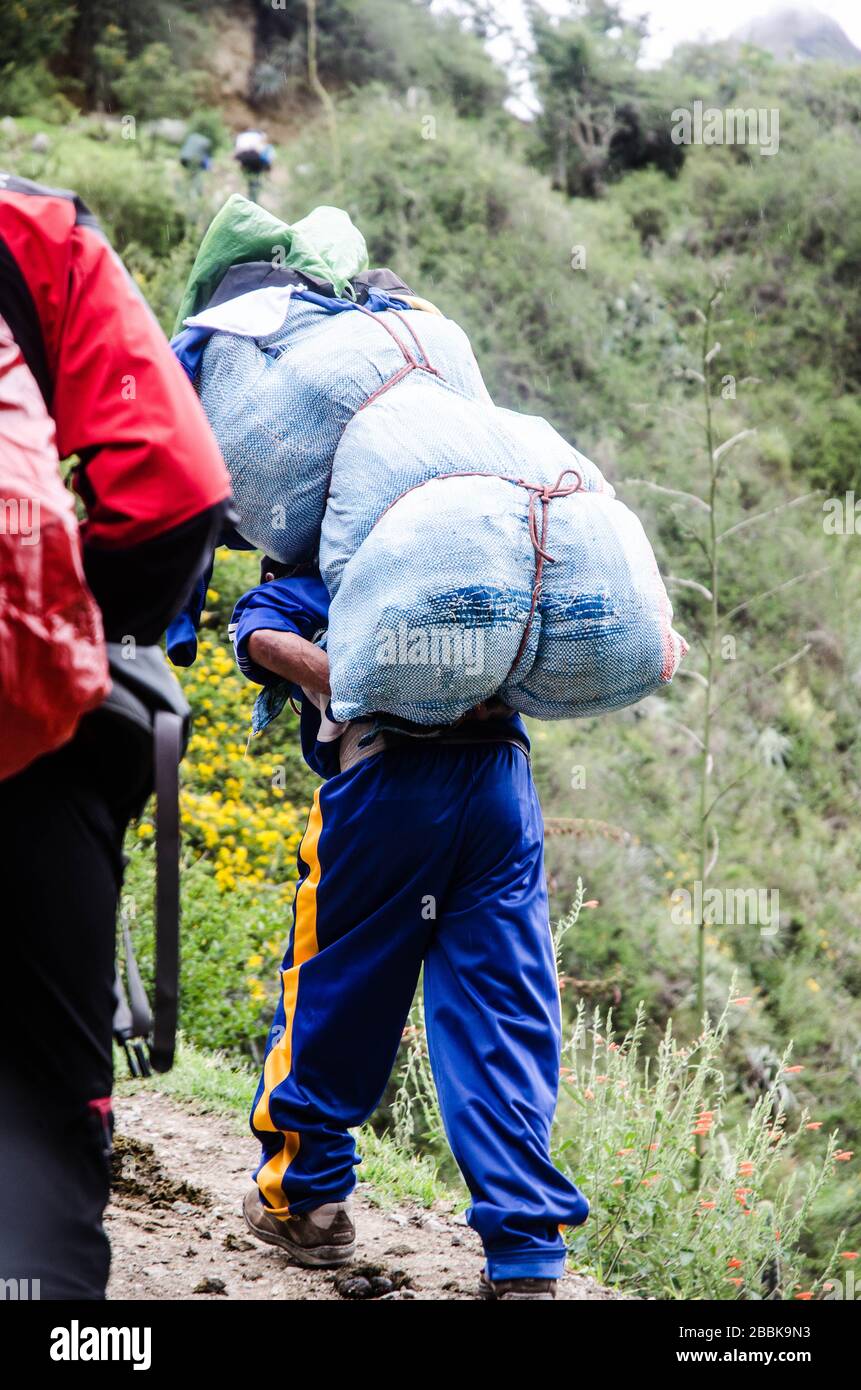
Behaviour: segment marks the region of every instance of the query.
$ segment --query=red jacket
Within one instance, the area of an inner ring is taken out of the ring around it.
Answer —
[[[229,497],[228,475],[197,398],[146,305],[84,205],[74,194],[0,174],[0,509],[0,592],[15,614],[0,615],[0,705],[7,745],[12,736],[6,717],[13,706],[22,712],[34,688],[33,633],[39,631],[47,678],[47,642],[66,644],[68,673],[82,663],[84,646],[99,650],[98,616],[85,613],[90,590],[99,604],[107,639],[155,642],[184,601],[219,533]],[[72,549],[60,563],[57,538],[74,525],[55,486],[58,459],[78,456],[72,480],[88,514],[82,529],[84,580]],[[104,698],[104,655],[94,657],[88,676],[57,690],[55,704],[81,702],[69,728],[68,709],[62,736],[56,731],[25,761],[68,738],[80,714]],[[44,543],[18,543],[9,518],[26,500],[9,490],[16,488],[41,499],[48,526]],[[12,757],[0,760],[0,777],[17,761]]]

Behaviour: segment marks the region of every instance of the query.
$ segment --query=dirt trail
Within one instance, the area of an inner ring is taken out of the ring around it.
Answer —
[[[188,1110],[159,1092],[143,1088],[132,1096],[115,1100],[117,1143],[115,1192],[105,1219],[114,1252],[109,1298],[141,1300],[167,1299],[312,1300],[351,1297],[432,1300],[473,1299],[482,1261],[478,1239],[448,1206],[430,1211],[408,1206],[384,1209],[373,1206],[360,1184],[355,1200],[359,1250],[348,1276],[330,1271],[304,1271],[289,1264],[286,1255],[249,1237],[239,1212],[255,1157],[254,1144],[237,1133],[229,1119]],[[566,1274],[559,1295],[566,1299],[601,1300],[620,1297],[587,1279]]]

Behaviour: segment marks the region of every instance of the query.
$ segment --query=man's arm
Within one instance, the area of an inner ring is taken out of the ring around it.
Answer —
[[[247,645],[248,655],[255,664],[284,678],[314,694],[330,695],[328,655],[324,650],[295,633],[268,629],[258,629],[250,635]]]

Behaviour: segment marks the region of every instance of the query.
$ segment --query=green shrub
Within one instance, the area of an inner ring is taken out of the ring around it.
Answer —
[[[34,115],[49,123],[60,123],[70,120],[76,113],[74,105],[61,92],[56,79],[41,61],[26,67],[19,67],[4,71],[0,75],[0,115]]]
[[[792,1298],[802,1291],[820,1292],[838,1263],[836,1248],[813,1275],[806,1271],[802,1242],[815,1204],[835,1174],[836,1137],[823,1140],[815,1162],[791,1165],[809,1117],[804,1111],[790,1128],[781,1107],[781,1084],[788,1057],[784,1057],[773,1083],[733,1120],[729,1114],[726,1051],[729,1012],[737,1002],[732,996],[723,1014],[687,1047],[678,1043],[669,1024],[654,1058],[641,1055],[645,1024],[642,1013],[629,1033],[617,1041],[609,1018],[595,1012],[590,1023],[582,1006],[567,1046],[557,1133],[563,1136],[557,1152],[567,1171],[589,1196],[592,1207],[588,1224],[569,1233],[569,1244],[575,1259],[602,1281],[618,1280],[625,1289],[661,1298],[693,1299]],[[705,1156],[696,1158],[699,1143]]]
[[[840,399],[820,404],[810,414],[793,454],[797,467],[807,470],[813,483],[831,494],[839,494],[857,488],[861,477],[861,397],[845,396]]]

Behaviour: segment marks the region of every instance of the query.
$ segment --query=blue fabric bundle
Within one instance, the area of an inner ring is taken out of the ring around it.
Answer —
[[[217,331],[210,339],[203,354],[199,379],[200,398],[230,471],[240,534],[280,562],[295,563],[316,556],[334,458],[344,428],[368,398],[404,366],[402,351],[381,324],[392,325],[407,344],[414,345],[397,314],[385,309],[371,316],[345,301],[320,302],[314,296],[293,295],[284,324],[276,333],[258,338]],[[407,311],[404,317],[421,319],[421,342],[432,362],[456,391],[477,400],[490,400],[466,335],[453,321],[438,315]]]
[[[671,680],[686,645],[671,627],[672,610],[644,530],[593,464],[565,442],[547,422],[493,406],[467,340],[455,323],[435,313],[417,312],[377,294],[368,309],[298,291],[277,330],[265,336],[216,331],[203,352],[199,391],[230,470],[241,535],[286,564],[319,554],[320,571],[332,598],[328,632],[333,714],[339,720],[382,711],[424,725],[452,722],[495,694],[523,713],[546,719],[593,715],[634,702]]]
[[[338,720],[383,710],[423,725],[454,721],[478,703],[497,694],[516,710],[543,719],[587,716],[618,709],[655,691],[671,679],[686,647],[671,627],[672,611],[647,538],[636,516],[608,492],[580,490],[549,499],[541,588],[533,611],[537,557],[529,525],[530,490],[504,478],[464,476],[437,479],[411,489],[386,511],[344,567],[330,610],[328,644],[333,714]]]

